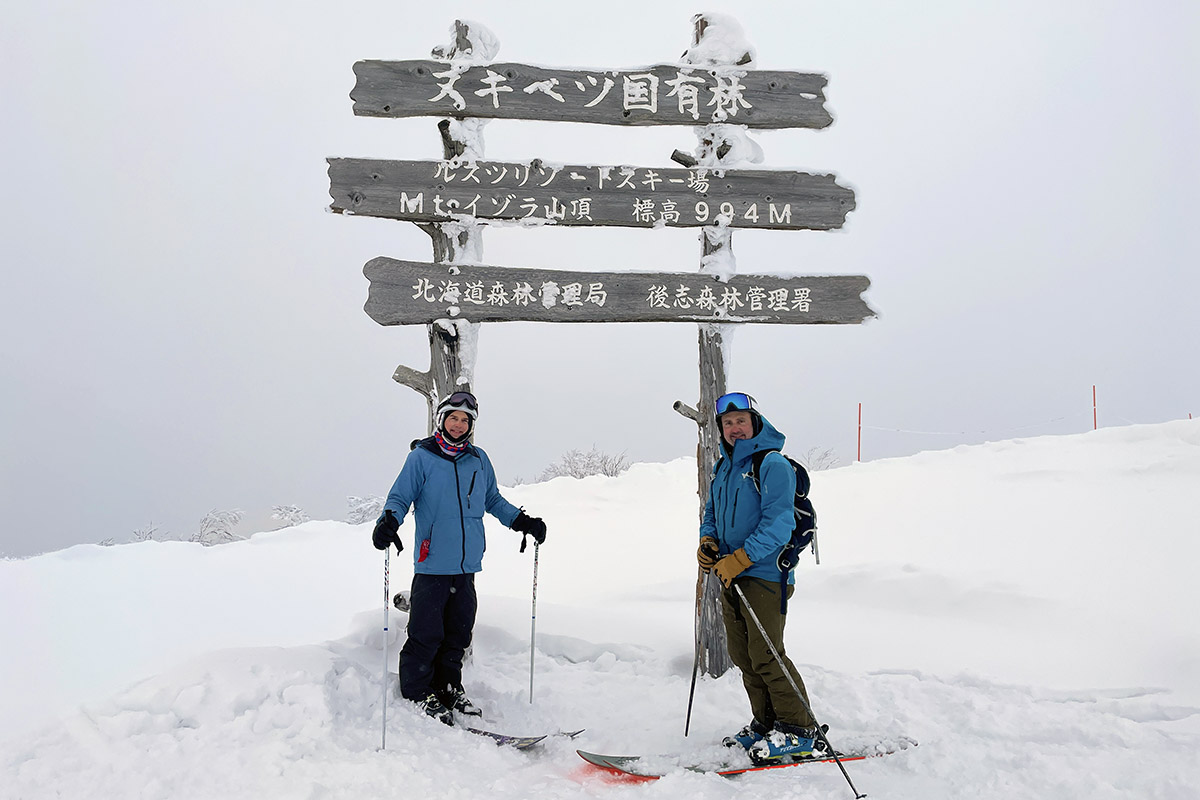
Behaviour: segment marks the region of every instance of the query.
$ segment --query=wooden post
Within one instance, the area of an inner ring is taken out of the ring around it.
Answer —
[[[1096,401],[1096,387],[1097,386],[1093,385],[1093,418],[1094,430],[1098,430],[1097,402]]]
[[[697,451],[700,513],[702,514],[708,499],[711,477],[720,449],[720,432],[715,421],[716,400],[726,391],[726,368],[723,335],[724,324],[699,324],[700,404],[697,422],[699,434]],[[701,667],[706,675],[720,677],[734,665],[729,657],[722,615],[721,586],[719,580],[709,580],[706,585],[700,575],[698,587],[707,586],[699,605],[699,620],[704,648],[701,657]]]
[[[472,384],[479,324],[463,320],[441,320],[427,326],[430,354],[430,366],[428,372],[419,372],[403,365],[398,366],[393,375],[393,379],[423,394],[427,403],[427,433],[434,433],[436,407],[442,398],[458,390],[473,391]],[[451,265],[450,272],[457,274],[459,270],[455,265],[469,262],[480,263],[482,254],[482,225],[465,222],[423,224],[419,226],[431,239],[434,262]],[[443,145],[444,158],[448,160],[465,156],[481,157],[482,153],[471,153],[471,145],[478,144],[481,134],[476,126],[473,142],[455,137],[451,120],[443,119],[438,126]],[[434,47],[433,54],[436,58],[451,59],[472,52],[469,24],[456,20],[454,41],[450,46]]]
[[[862,403],[859,401],[858,408],[858,419],[857,442],[857,461],[861,463],[861,450],[862,428]]]
[[[727,363],[724,342],[725,325],[717,323],[699,324],[700,401],[693,417],[698,426],[698,441],[697,452],[700,511],[701,516],[708,499],[712,471],[720,453],[720,433],[715,420],[716,399],[726,392]],[[703,643],[700,661],[703,672],[714,677],[720,677],[733,666],[729,656],[721,609],[721,583],[715,580],[705,582],[700,574],[697,585],[698,606],[697,610],[698,646]],[[701,235],[702,248],[701,269],[713,263],[732,262],[731,230],[726,223],[703,228]],[[719,166],[732,147],[723,135],[724,125],[708,125],[701,128],[701,143],[696,155],[696,163],[707,166]],[[703,14],[694,16],[693,48],[700,44],[709,23]],[[739,64],[748,62],[751,58],[748,52],[738,60]],[[690,60],[686,52],[683,60]]]

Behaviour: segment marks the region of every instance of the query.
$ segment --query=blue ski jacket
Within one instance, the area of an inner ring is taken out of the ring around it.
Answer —
[[[431,437],[419,442],[409,454],[387,498],[384,510],[392,510],[402,524],[409,509],[413,507],[416,529],[413,553],[415,573],[445,575],[475,573],[481,571],[484,552],[486,548],[483,515],[486,510],[509,527],[521,511],[502,497],[498,490],[494,469],[486,453],[480,448],[470,445],[455,457],[448,456]]]
[[[786,438],[761,415],[762,428],[754,438],[736,441],[732,448],[722,439],[723,455],[714,466],[709,495],[699,533],[701,537],[710,536],[718,542],[720,555],[725,556],[742,547],[753,564],[741,574],[778,582],[781,574],[776,559],[790,539],[794,523],[795,473],[787,460],[777,453],[767,455],[761,465],[759,479],[762,493],[757,490],[751,477],[752,456],[759,451],[782,449]],[[788,583],[794,583],[794,575],[789,572]]]

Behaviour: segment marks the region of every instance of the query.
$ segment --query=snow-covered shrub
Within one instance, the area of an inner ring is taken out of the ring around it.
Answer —
[[[812,447],[798,459],[809,472],[835,468],[839,465],[840,459],[832,448]]]
[[[199,532],[193,535],[190,540],[208,546],[232,542],[243,538],[233,532],[233,528],[241,521],[244,513],[240,510],[214,510],[209,511],[201,521]]]
[[[565,476],[581,478],[593,475],[602,475],[614,477],[628,469],[629,465],[624,452],[618,455],[611,455],[600,451],[594,446],[590,451],[570,450],[563,454],[559,459],[548,466],[537,478],[538,482],[546,481],[556,477]]]
[[[131,537],[131,542],[138,542],[154,540],[158,531],[158,527],[152,523],[134,530]]]
[[[310,516],[296,505],[286,505],[284,506],[273,506],[271,514],[271,518],[282,523],[277,529],[290,527],[301,524],[310,520]]]
[[[374,522],[382,512],[384,502],[382,498],[374,496],[362,497],[348,496],[347,500],[350,510],[346,521],[351,524],[361,524],[367,522]]]

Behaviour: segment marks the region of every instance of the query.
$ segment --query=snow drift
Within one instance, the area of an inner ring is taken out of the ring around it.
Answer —
[[[531,553],[518,554],[519,536],[491,523],[474,648],[464,682],[493,728],[521,735],[587,728],[576,742],[553,736],[535,751],[519,753],[421,717],[406,704],[389,702],[387,750],[381,753],[382,557],[369,546],[369,527],[317,521],[214,548],[176,542],[77,547],[24,560],[0,561],[0,670],[0,783],[5,797],[290,798],[438,797],[575,798],[635,791],[646,797],[728,798],[751,791],[817,799],[851,796],[836,766],[819,765],[731,780],[680,771],[634,790],[614,786],[578,760],[572,749],[710,756],[719,737],[745,724],[749,712],[736,673],[699,682],[690,737],[682,737],[691,662],[697,502],[694,459],[636,465],[619,478],[563,479],[505,490],[507,497],[547,520],[550,536],[540,552],[533,704],[529,697]],[[1200,422],[1183,421],[994,443],[862,464],[813,474],[822,563],[802,559],[786,639],[835,747],[901,733],[921,741],[914,751],[849,766],[860,791],[893,798],[1191,798],[1200,786],[1200,643],[1195,624],[1200,527],[1192,507],[1200,481]],[[394,671],[405,616],[392,610],[386,660]],[[412,571],[408,551],[391,561],[392,591],[406,587]]]

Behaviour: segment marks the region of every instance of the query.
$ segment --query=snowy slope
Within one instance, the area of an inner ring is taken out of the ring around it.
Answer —
[[[737,675],[700,681],[690,738],[682,735],[691,659],[696,499],[693,459],[638,465],[619,478],[564,479],[506,490],[508,498],[548,520],[551,535],[539,555],[535,703],[529,703],[531,555],[517,553],[518,537],[496,525],[478,586],[482,602],[466,687],[498,729],[520,734],[587,727],[575,743],[555,737],[535,752],[516,753],[418,716],[402,704],[389,705],[388,749],[381,753],[382,557],[369,546],[369,527],[318,521],[213,549],[176,542],[77,548],[1,564],[0,797],[371,798],[400,796],[546,798],[609,796],[724,798],[759,791],[784,797],[845,798],[851,794],[836,766],[815,766],[731,780],[680,772],[636,789],[612,786],[579,761],[572,749],[713,756],[713,743],[749,717]],[[1200,481],[1200,422],[1178,422],[964,447],[815,473],[822,564],[802,561],[787,643],[835,745],[845,748],[874,736],[913,735],[921,747],[896,756],[848,766],[860,791],[895,798],[1192,798],[1200,795],[1200,641],[1195,620],[1200,529],[1192,508]],[[392,589],[404,588],[412,574],[407,552],[391,561]],[[393,610],[387,658],[393,669],[405,618]]]

